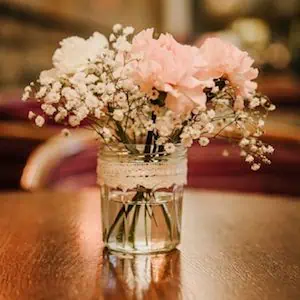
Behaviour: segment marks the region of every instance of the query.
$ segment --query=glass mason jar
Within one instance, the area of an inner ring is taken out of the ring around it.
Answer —
[[[149,253],[164,252],[174,249],[180,242],[183,192],[187,179],[187,165],[186,148],[177,144],[175,152],[169,154],[157,147],[141,145],[126,145],[123,149],[104,146],[100,148],[98,159],[98,180],[101,190],[102,221],[103,239],[105,246],[111,250],[126,253]]]

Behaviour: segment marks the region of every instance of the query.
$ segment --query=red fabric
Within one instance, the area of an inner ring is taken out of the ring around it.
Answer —
[[[202,148],[195,144],[189,151],[189,166],[188,187],[207,189],[237,191],[246,192],[279,193],[293,195],[300,195],[300,145],[278,144],[275,145],[276,151],[272,158],[272,165],[268,166],[263,166],[261,170],[256,172],[251,171],[249,165],[243,162],[239,156],[238,149],[230,147],[230,157],[222,157],[223,149],[228,145],[221,142],[215,142],[208,147]],[[84,151],[63,161],[53,172],[49,181],[49,185],[63,186],[63,182],[67,182],[69,187],[72,186],[71,182],[74,181],[73,188],[80,188],[84,186],[96,185],[96,161],[97,151],[96,147],[91,147]]]

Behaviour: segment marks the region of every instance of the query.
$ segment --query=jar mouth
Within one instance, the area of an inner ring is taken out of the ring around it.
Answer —
[[[168,153],[165,149],[158,145],[136,144],[106,144],[100,143],[100,153],[107,155],[131,156],[142,157],[168,156],[169,157],[175,154],[180,154],[185,155],[186,151],[187,151],[185,147],[181,144],[174,144],[176,150],[172,153]]]

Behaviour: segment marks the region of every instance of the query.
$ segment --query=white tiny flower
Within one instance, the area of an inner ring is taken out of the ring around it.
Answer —
[[[39,81],[41,85],[45,86],[49,85],[58,80],[57,70],[54,67],[53,69],[47,70],[41,72],[39,77]]]
[[[274,153],[274,147],[273,147],[270,145],[268,145],[267,149],[267,153],[272,154]]]
[[[191,147],[193,143],[193,139],[190,137],[185,137],[181,140],[182,142],[182,143],[186,148]]]
[[[159,96],[159,92],[157,90],[153,89],[150,94],[149,97],[151,100],[156,100]]]
[[[113,31],[114,33],[118,33],[122,28],[122,25],[120,24],[115,24],[113,27]]]
[[[88,89],[85,83],[81,83],[76,86],[76,90],[77,90],[79,94],[83,96],[87,93]]]
[[[132,80],[128,79],[127,79],[123,81],[122,86],[123,88],[129,91],[133,90],[135,87],[135,86]]]
[[[198,139],[199,138],[201,134],[200,130],[194,129],[193,129],[191,133],[191,137],[194,139]]]
[[[80,124],[80,120],[77,116],[73,115],[71,117],[70,115],[68,121],[70,125],[70,126],[75,127],[79,125]]]
[[[254,157],[251,155],[247,155],[245,159],[246,162],[251,163],[254,161]]]
[[[209,140],[207,137],[202,137],[199,139],[199,143],[201,147],[202,145],[204,147],[208,145],[210,141]]]
[[[104,127],[102,131],[103,136],[106,138],[108,138],[108,139],[112,137],[112,134],[109,128]]]
[[[116,36],[114,34],[110,34],[109,39],[110,42],[112,42],[116,41]]]
[[[101,117],[105,116],[105,114],[100,108],[96,108],[94,112],[94,114],[97,119],[101,119]]]
[[[106,95],[102,95],[101,98],[102,102],[105,104],[106,104],[111,101],[111,97],[110,96],[105,94]]]
[[[58,81],[56,81],[52,86],[52,87],[51,91],[54,92],[59,92],[61,90],[62,86],[62,84]]]
[[[253,135],[253,136],[258,137],[260,137],[263,133],[264,132],[259,129],[257,129]]]
[[[106,91],[108,94],[112,94],[115,93],[116,89],[114,84],[112,83],[108,83],[106,87]]]
[[[26,86],[24,90],[24,91],[29,93],[32,92],[32,88],[29,84],[29,86]]]
[[[249,108],[252,109],[253,109],[259,106],[261,102],[259,98],[255,97],[250,100]]]
[[[159,137],[156,142],[157,145],[162,145],[166,143],[167,139],[163,137]]]
[[[203,122],[207,122],[208,121],[208,117],[206,113],[201,113],[200,118],[201,121]]]
[[[79,118],[80,121],[84,119],[88,116],[89,112],[89,110],[85,105],[81,105],[83,106],[78,107],[76,111],[74,111],[75,115]]]
[[[39,99],[39,98],[43,98],[45,95],[47,91],[47,87],[43,86],[42,86],[36,94],[35,97]]]
[[[123,29],[123,33],[126,35],[130,35],[134,33],[135,29],[131,26],[128,26]]]
[[[22,96],[21,100],[24,101],[24,102],[28,100],[30,96],[29,92],[24,92]]]
[[[117,103],[124,103],[127,99],[127,97],[125,93],[121,92],[117,94],[114,99],[116,102]]]
[[[201,110],[197,107],[193,108],[192,112],[194,115],[198,115],[200,111]]]
[[[98,98],[92,94],[88,94],[86,97],[85,102],[88,108],[96,108],[98,106],[99,102]]]
[[[60,100],[60,94],[59,94],[55,92],[49,92],[45,97],[44,102],[45,100],[45,103],[49,104],[58,103]]]
[[[258,149],[259,148],[255,145],[252,145],[250,148],[250,149],[252,152],[256,152]]]
[[[45,103],[41,105],[41,109],[48,115],[51,116],[56,112],[56,108],[54,106],[47,104],[46,105]]]
[[[62,96],[66,98],[66,100],[75,100],[80,98],[80,96],[77,91],[69,87],[65,87],[64,89],[63,87],[61,94],[62,92]]]
[[[170,154],[175,152],[176,148],[174,144],[172,143],[166,143],[164,147],[165,151]]]
[[[147,121],[144,125],[147,131],[153,131],[155,128],[155,123],[154,125],[153,121],[149,120],[151,121]]]
[[[106,84],[101,82],[102,83],[98,83],[95,88],[96,93],[101,94],[103,94],[106,90]]]
[[[239,142],[240,147],[244,147],[248,145],[249,145],[250,141],[248,139],[244,138],[240,141],[240,144]]]
[[[276,108],[277,107],[273,104],[271,104],[268,109],[268,111],[274,111]]]
[[[240,156],[243,157],[245,157],[247,154],[247,152],[243,150],[240,152]]]
[[[127,41],[126,37],[122,36],[120,36],[114,44],[114,48],[118,50],[118,51],[125,52],[129,52],[132,48],[132,44]]]
[[[160,136],[165,137],[169,136],[171,134],[171,130],[167,127],[161,127],[159,130],[159,132]]]
[[[63,112],[58,112],[55,116],[54,118],[55,122],[59,122],[63,120],[66,116]]]
[[[104,71],[100,76],[101,81],[104,83],[108,82],[107,81],[107,75]]]
[[[216,86],[212,88],[211,92],[215,94],[219,92],[219,88],[220,87]]]
[[[113,119],[117,121],[122,121],[124,117],[124,115],[123,111],[119,109],[115,109],[113,113]]]
[[[216,114],[214,110],[210,109],[212,110],[208,110],[207,113],[208,117],[212,119],[214,118]]]
[[[208,133],[212,133],[214,130],[214,125],[211,123],[209,123],[205,125],[205,129]]]
[[[270,165],[271,163],[272,162],[268,159],[266,158],[265,157],[262,161],[266,164]]]
[[[69,80],[71,84],[76,85],[77,85],[81,83],[85,83],[86,79],[86,75],[85,72],[78,72],[74,74]]]
[[[264,120],[260,119],[259,119],[258,123],[258,127],[262,128],[262,126],[263,128],[265,124]]]
[[[28,115],[28,119],[31,120],[34,118],[35,118],[36,114],[34,112],[30,111],[29,111]]]
[[[98,81],[99,79],[99,77],[95,76],[97,75],[91,74],[87,76],[85,82],[87,84],[92,84]]]
[[[257,163],[256,163],[252,165],[251,168],[253,171],[256,171],[260,169],[261,165]]]
[[[228,157],[229,155],[229,151],[226,149],[224,149],[222,153],[223,158],[224,157]]]
[[[267,103],[267,99],[265,98],[261,98],[261,105],[265,105]]]
[[[42,127],[44,125],[45,121],[45,119],[41,116],[37,116],[35,120],[35,124],[39,127]]]

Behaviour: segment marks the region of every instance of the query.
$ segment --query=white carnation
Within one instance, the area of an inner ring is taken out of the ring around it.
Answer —
[[[60,48],[56,50],[53,56],[53,64],[60,74],[71,74],[83,69],[88,63],[93,61],[102,54],[104,48],[108,46],[108,42],[105,36],[97,32],[95,32],[90,38],[86,40],[82,38],[74,36],[67,38],[60,42]]]

